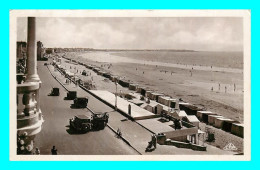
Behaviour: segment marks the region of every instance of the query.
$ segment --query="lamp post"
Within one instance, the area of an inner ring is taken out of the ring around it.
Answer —
[[[117,86],[118,84],[116,79],[115,83],[116,87],[115,100],[115,111],[117,111]]]

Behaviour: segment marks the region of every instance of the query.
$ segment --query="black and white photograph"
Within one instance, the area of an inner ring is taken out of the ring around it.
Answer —
[[[10,154],[10,160],[250,160],[251,146],[251,127],[250,120],[251,116],[250,63],[251,54],[250,11],[245,10],[86,10],[12,10],[10,14],[10,81]]]

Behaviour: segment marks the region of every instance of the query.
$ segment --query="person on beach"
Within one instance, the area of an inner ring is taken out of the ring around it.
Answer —
[[[236,84],[234,82],[234,93],[236,89]]]
[[[225,94],[227,91],[227,87],[225,85]]]

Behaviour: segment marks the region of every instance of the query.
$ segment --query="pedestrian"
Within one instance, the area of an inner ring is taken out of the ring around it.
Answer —
[[[40,151],[38,147],[36,147],[35,154],[36,155],[40,155]]]
[[[53,148],[51,150],[52,155],[57,155],[57,150],[54,145]]]
[[[236,84],[234,82],[234,93],[236,89]]]
[[[211,91],[213,91],[213,87],[212,85]]]
[[[131,105],[129,103],[128,108],[128,113],[130,117],[131,115]]]
[[[156,134],[153,134],[152,137],[152,142],[155,149],[156,149],[157,139]]]
[[[144,70],[143,73],[144,75]]]
[[[120,137],[122,136],[121,130],[118,128],[117,131],[117,136]]]
[[[225,85],[225,94],[227,91],[227,87]]]

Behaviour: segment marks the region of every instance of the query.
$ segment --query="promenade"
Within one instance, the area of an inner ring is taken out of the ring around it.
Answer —
[[[134,121],[128,119],[125,115],[118,112],[89,93],[72,83],[66,85],[64,76],[60,74],[60,72],[54,70],[53,66],[43,66],[44,62],[38,62],[38,69],[40,77],[42,81],[42,85],[40,93],[41,107],[44,117],[45,123],[44,121],[42,132],[37,135],[35,141],[35,146],[40,148],[42,154],[50,154],[50,149],[54,144],[58,150],[58,154],[85,155],[117,155],[140,154],[171,154],[180,155],[187,154],[191,155],[204,154],[233,154],[232,152],[228,152],[208,145],[206,152],[200,151],[195,151],[188,149],[183,149],[172,146],[165,146],[159,145],[155,151],[151,152],[145,152],[146,147],[151,138],[151,132],[144,128]],[[71,109],[70,106],[73,101],[69,100],[63,100],[67,92],[57,80],[59,80],[66,88],[75,90],[81,96],[89,97],[88,107],[95,112],[108,112],[110,117],[108,124],[110,128],[106,127],[104,130],[91,132],[84,134],[75,134],[71,133],[68,126],[69,122],[69,118],[71,118],[75,115],[82,114],[91,114],[85,109]],[[60,96],[56,97],[48,96],[53,86],[60,88]],[[114,133],[118,128],[121,130],[124,140],[116,137]],[[101,96],[96,90],[96,95]],[[113,102],[111,99],[110,106]],[[103,101],[105,98],[103,94]]]

